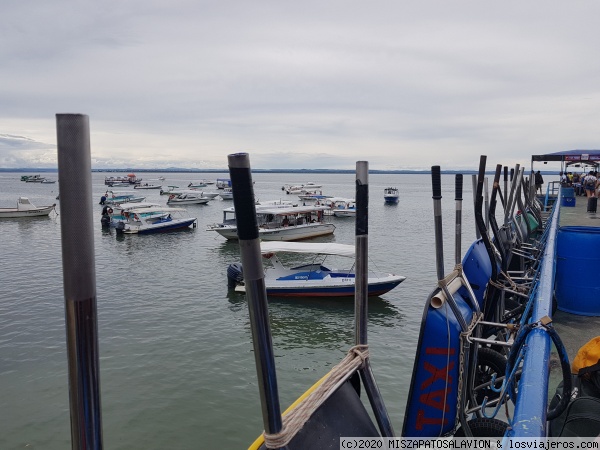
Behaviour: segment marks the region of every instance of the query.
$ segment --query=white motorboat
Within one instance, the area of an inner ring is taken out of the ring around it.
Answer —
[[[306,182],[308,183],[297,185],[292,185],[288,184],[283,186],[282,189],[288,194],[296,194],[296,195],[305,193],[305,192],[322,188],[322,185],[317,184],[312,182]]]
[[[30,183],[42,183],[45,179],[46,178],[38,174],[38,175],[25,176],[21,177],[21,180]]]
[[[210,199],[213,199],[220,195],[219,193],[211,192],[209,192],[201,191],[202,198],[203,197]]]
[[[293,241],[331,234],[335,231],[335,225],[324,221],[324,213],[325,207],[313,206],[305,206],[289,207],[280,205],[284,207],[274,206],[256,207],[257,219],[259,227],[259,236],[262,240],[277,241]],[[227,239],[238,239],[234,208],[229,208],[224,211],[224,219],[222,223],[209,226],[208,230],[215,231]]]
[[[55,208],[56,204],[38,207],[31,203],[29,199],[25,197],[19,197],[16,208],[0,208],[0,218],[16,218],[25,217],[48,216],[53,209]]]
[[[216,185],[217,189],[223,189],[227,187],[231,187],[231,180],[229,179],[225,179],[219,178],[218,180],[217,178]]]
[[[160,204],[149,202],[134,202],[130,203],[123,203],[119,205],[114,205],[114,208],[109,205],[105,205],[102,212],[101,222],[103,226],[110,226],[115,227],[120,222],[128,222],[130,215],[130,211],[146,208],[160,207]],[[143,216],[143,212],[139,214]]]
[[[136,193],[121,191],[122,192],[109,190],[102,197],[100,203],[101,204],[117,205],[123,203],[128,203],[141,202],[145,200],[145,197],[134,194]]]
[[[167,205],[183,205],[200,204],[204,204],[209,203],[210,199],[202,196],[202,194],[199,190],[198,192],[185,192],[177,195],[175,194],[170,195],[167,201]]]
[[[384,199],[386,203],[398,203],[399,199],[399,190],[393,187],[389,187],[384,189]]]
[[[264,279],[267,295],[276,296],[316,297],[343,296],[353,296],[355,292],[355,272],[353,268],[340,270],[324,266],[324,261],[328,255],[355,258],[355,247],[351,245],[332,243],[262,242],[261,249],[262,255],[271,262],[272,266],[265,269]],[[368,273],[368,296],[382,295],[398,286],[406,277],[389,273]],[[317,261],[313,256],[312,263],[291,268],[284,267],[277,255],[282,252],[310,254],[323,256]],[[239,292],[245,292],[241,264],[235,263],[228,267],[228,277],[230,285],[237,284],[235,290]]]
[[[342,201],[335,202],[331,210],[334,216],[339,217],[356,217],[356,203],[354,199],[346,199]]]
[[[45,178],[43,179],[42,179],[41,183],[44,184],[52,184],[56,183],[56,180],[52,180]]]
[[[232,188],[225,187],[221,193],[219,193],[220,197],[224,200],[233,200],[233,193]]]
[[[154,207],[136,208],[130,209],[127,213],[127,220],[123,221],[119,221],[116,225],[116,231],[128,234],[146,234],[169,231],[186,228],[191,226],[196,227],[196,217],[189,217],[187,210],[183,208],[170,208],[159,206],[152,206]]]
[[[317,201],[324,200],[329,198],[333,198],[333,196],[325,195],[323,194],[321,190],[315,190],[311,191],[306,191],[300,194],[298,194],[298,197],[303,201]]]
[[[187,187],[190,188],[198,188],[207,187],[207,186],[204,182],[198,181],[196,182],[190,182]]]
[[[327,209],[325,213],[327,215],[333,215],[337,217],[355,217],[356,213],[356,205],[355,200],[350,198],[336,197],[332,197],[316,201],[316,205],[325,206]]]
[[[162,189],[162,185],[159,185],[147,183],[141,183],[134,186],[134,189]]]

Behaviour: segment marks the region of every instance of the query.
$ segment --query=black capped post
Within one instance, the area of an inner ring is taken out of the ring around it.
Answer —
[[[441,192],[441,175],[440,166],[432,166],[431,168],[433,200],[434,208],[435,245],[436,247],[436,265],[438,280],[442,280],[445,276],[444,267],[442,221],[442,214],[441,201],[442,197]]]
[[[60,182],[61,220],[61,237],[66,326],[72,449],[99,450],[103,448],[100,391],[95,260],[93,229],[93,211],[89,119],[87,115],[77,114],[56,114],[58,171]]]
[[[267,299],[256,214],[255,203],[249,156],[247,153],[228,154],[228,162],[232,188],[238,236],[249,312],[262,412],[264,429],[267,434],[276,434],[282,431],[283,426],[279,398],[273,348],[271,336]]]

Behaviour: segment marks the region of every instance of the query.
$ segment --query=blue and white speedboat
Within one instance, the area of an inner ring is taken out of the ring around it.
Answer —
[[[146,197],[138,195],[134,193],[123,191],[116,191],[108,190],[102,197],[104,200],[101,199],[101,204],[118,205],[122,203],[126,203],[143,202]]]
[[[267,295],[293,297],[352,297],[355,293],[356,274],[354,268],[344,269],[335,269],[325,265],[324,259],[328,256],[336,256],[354,258],[355,254],[355,247],[351,245],[332,243],[266,242],[262,242],[261,246],[262,256],[269,260],[272,266],[265,270],[265,282]],[[368,296],[383,295],[398,286],[406,277],[390,273],[369,273],[368,280]],[[278,253],[313,254],[313,263],[287,268],[278,257]],[[229,278],[239,282],[236,291],[245,293],[245,287],[241,278],[242,272],[240,265],[232,264],[228,269]],[[322,258],[320,262],[315,262],[315,255]]]
[[[196,226],[196,217],[189,217],[187,210],[183,208],[161,207],[151,206],[149,207],[137,208],[129,209],[126,214],[126,220],[117,222],[115,227],[117,231],[127,234],[146,234],[170,231],[192,227]]]

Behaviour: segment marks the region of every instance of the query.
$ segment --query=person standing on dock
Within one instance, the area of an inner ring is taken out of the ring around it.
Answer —
[[[542,186],[544,182],[542,175],[539,170],[535,173],[535,179],[534,177],[535,183],[536,193],[537,193],[539,189],[540,194],[543,193],[542,190]]]
[[[583,183],[584,188],[586,192],[587,198],[591,198],[596,196],[596,189],[598,182],[595,171],[590,171],[588,175],[584,178]]]

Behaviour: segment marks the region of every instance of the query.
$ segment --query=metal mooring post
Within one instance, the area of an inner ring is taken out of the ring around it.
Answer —
[[[67,346],[72,449],[99,450],[103,448],[100,394],[99,363],[94,242],[93,235],[93,218],[89,116],[78,114],[56,114],[57,129],[58,171],[60,190],[61,234]]]

